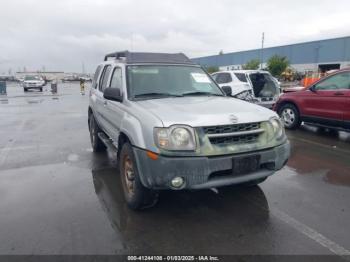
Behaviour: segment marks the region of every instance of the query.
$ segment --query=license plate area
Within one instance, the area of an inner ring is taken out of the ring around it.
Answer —
[[[260,156],[258,155],[252,155],[254,156],[242,157],[232,158],[232,171],[233,175],[243,175],[251,173],[258,170],[260,166]]]

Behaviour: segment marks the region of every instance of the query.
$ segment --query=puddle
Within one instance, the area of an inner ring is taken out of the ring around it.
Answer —
[[[79,160],[79,156],[75,154],[72,154],[68,155],[68,161],[73,162],[77,162]]]
[[[43,99],[38,99],[40,100],[36,99],[34,100],[26,100],[28,104],[40,104],[45,100]]]
[[[332,184],[337,185],[347,186],[350,187],[350,173],[349,171],[350,169],[347,170],[343,169],[344,170],[336,171],[338,170],[332,171],[332,170],[327,173],[323,178],[325,182]]]

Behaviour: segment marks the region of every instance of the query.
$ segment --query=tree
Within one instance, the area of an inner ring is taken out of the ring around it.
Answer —
[[[260,64],[260,60],[258,59],[253,59],[249,61],[244,65],[241,67],[245,70],[255,70],[259,69]]]
[[[215,66],[208,66],[210,67],[205,67],[206,71],[210,74],[214,73],[219,71],[219,68]]]
[[[278,77],[282,74],[289,65],[289,61],[288,61],[287,57],[282,56],[274,55],[267,61],[267,68],[268,70],[273,76]]]

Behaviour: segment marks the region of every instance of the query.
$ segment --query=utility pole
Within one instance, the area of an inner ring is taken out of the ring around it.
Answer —
[[[263,67],[263,62],[264,56],[263,58],[264,44],[265,38],[265,34],[263,31],[262,36],[262,44],[261,48],[260,61],[260,69],[264,68]]]

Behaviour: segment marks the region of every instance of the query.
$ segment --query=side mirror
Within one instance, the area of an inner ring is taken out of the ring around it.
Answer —
[[[224,93],[228,96],[231,96],[232,94],[232,90],[230,86],[224,86],[220,89],[222,89]]]
[[[311,91],[315,93],[317,92],[316,87],[315,89],[315,85],[313,85],[308,89]]]
[[[105,99],[114,101],[121,102],[123,101],[123,98],[121,94],[121,90],[118,88],[109,88],[111,87],[104,89],[104,93],[103,95]]]

